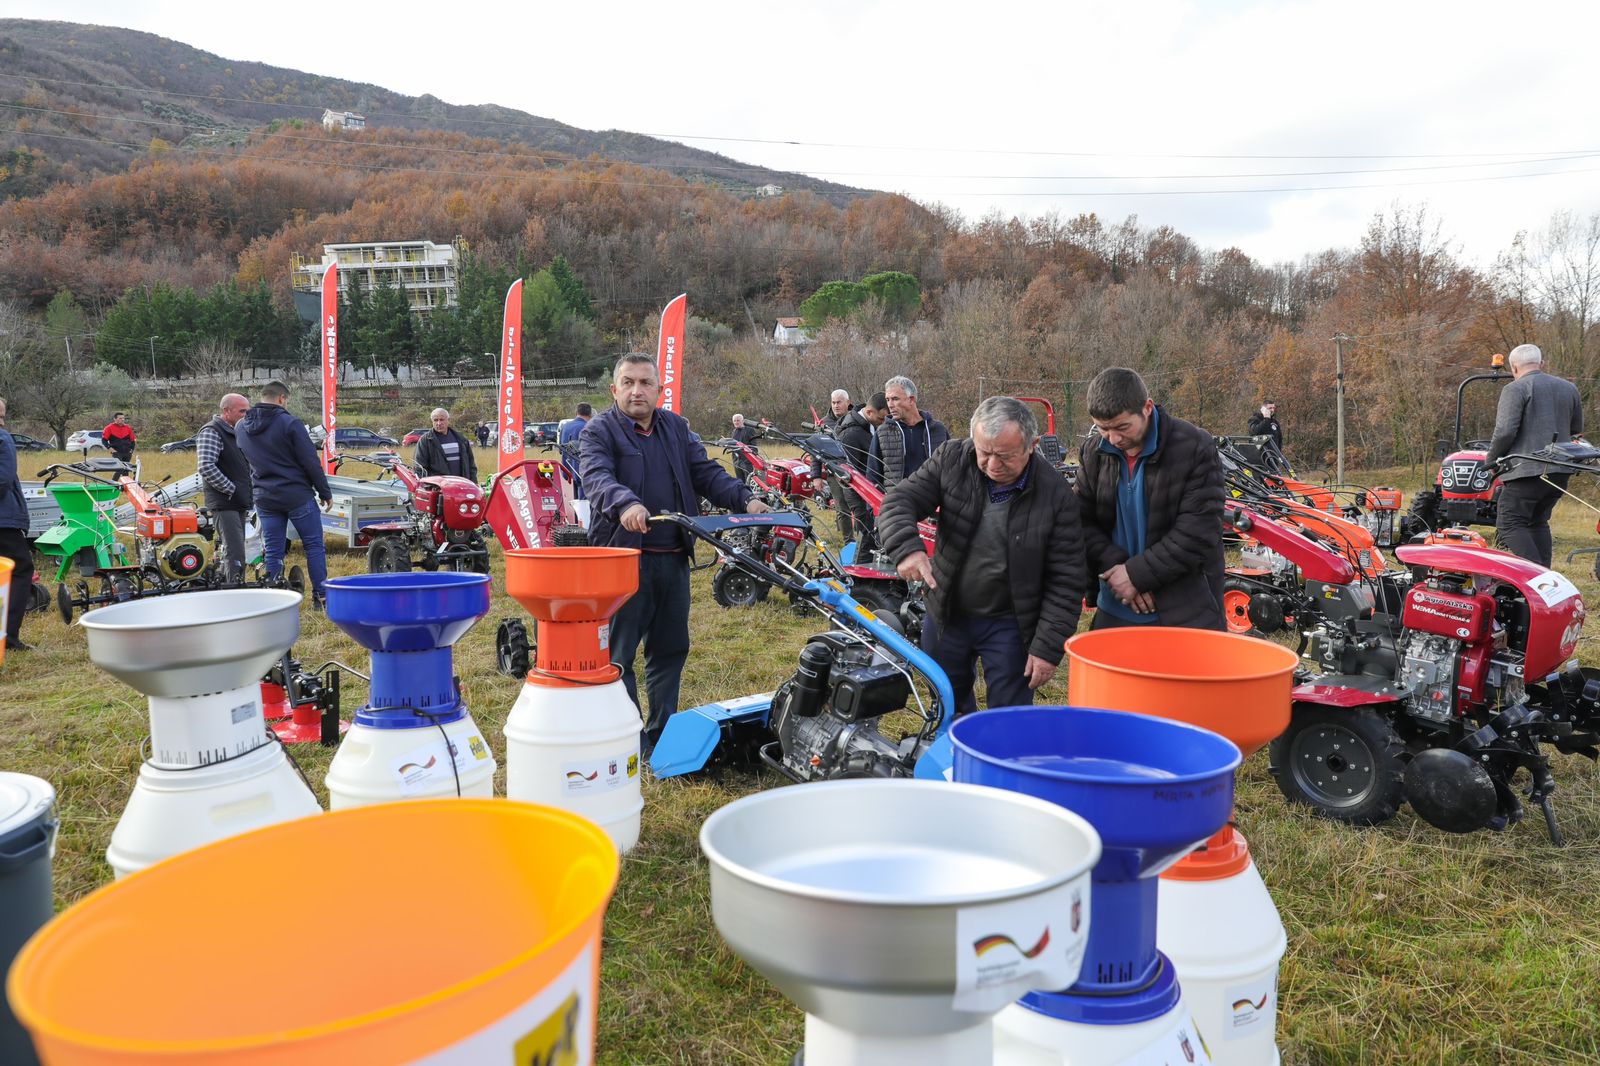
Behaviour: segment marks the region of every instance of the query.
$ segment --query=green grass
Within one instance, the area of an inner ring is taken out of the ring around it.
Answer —
[[[1600,842],[1600,786],[1593,764],[1576,757],[1553,756],[1558,814],[1571,846],[1552,848],[1537,815],[1502,834],[1445,835],[1405,812],[1383,827],[1351,831],[1285,805],[1259,753],[1240,772],[1237,818],[1289,933],[1281,975],[1278,1041],[1287,1064],[1600,1063],[1600,911],[1592,903]],[[697,832],[707,814],[738,796],[779,783],[771,773],[732,770],[720,776],[646,782],[641,844],[627,858],[606,922],[599,1038],[601,1063],[784,1063],[802,1041],[802,1015],[727,950],[712,926]],[[24,634],[40,651],[10,655],[0,669],[0,737],[7,769],[37,774],[58,788],[63,831],[55,863],[57,898],[63,906],[111,879],[103,852],[135,780],[147,724],[143,699],[87,662],[82,633],[51,616],[30,615]],[[772,688],[790,673],[805,636],[819,626],[778,599],[741,612],[717,608],[703,573],[696,575],[692,652],[683,687],[684,706]],[[456,663],[469,704],[504,771],[502,726],[520,685],[493,670],[493,633],[499,618],[522,616],[519,606],[496,594],[490,613],[456,647]],[[286,875],[282,908],[256,917],[282,923],[314,967],[316,954],[337,944],[337,908],[308,910],[292,901],[315,897],[315,884]],[[366,655],[320,616],[305,612],[297,656],[311,664],[335,657],[362,667]],[[1557,510],[1558,561],[1570,547],[1595,543],[1593,516],[1568,501]],[[310,744],[292,750],[319,793],[332,753]],[[1592,603],[1600,601],[1590,558],[1565,568]],[[193,456],[153,456],[146,472],[187,474]],[[330,559],[335,573],[361,572],[363,557],[335,550]],[[1416,476],[1390,470],[1363,478],[1415,488]],[[347,716],[365,698],[362,684],[352,678],[345,692]],[[1045,689],[1041,702],[1065,702],[1064,672]],[[1579,648],[1586,663],[1600,662],[1593,634]],[[494,552],[495,588],[501,588],[501,560]]]

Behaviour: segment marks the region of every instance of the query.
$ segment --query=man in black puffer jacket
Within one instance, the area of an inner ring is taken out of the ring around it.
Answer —
[[[1028,406],[1011,397],[990,397],[972,415],[970,439],[948,441],[888,495],[878,519],[879,539],[905,579],[926,581],[929,610],[921,644],[950,677],[958,715],[976,710],[974,687],[977,663],[981,658],[990,707],[1032,704],[1033,691],[1051,679],[1064,653],[1064,641],[1076,631],[1085,589],[1083,543],[1077,502],[1066,480],[1036,452],[1038,425]],[[917,522],[938,509],[940,516],[935,553],[930,560],[918,533]]]
[[[278,578],[283,570],[288,524],[292,522],[303,545],[312,584],[314,607],[322,607],[327,569],[318,499],[325,510],[333,501],[330,486],[306,427],[287,411],[288,388],[276,379],[263,386],[258,403],[251,407],[239,424],[235,439],[251,466],[254,500],[263,535],[265,566],[269,580]]]
[[[1223,630],[1222,589],[1224,567],[1221,521],[1224,479],[1214,437],[1154,405],[1140,376],[1129,368],[1108,368],[1090,382],[1088,410],[1099,431],[1082,444],[1077,485],[1089,570],[1100,579],[1094,628],[1146,624]]]

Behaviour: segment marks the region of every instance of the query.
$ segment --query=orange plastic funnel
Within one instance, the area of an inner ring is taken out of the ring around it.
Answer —
[[[506,552],[506,591],[537,619],[537,670],[529,674],[530,683],[559,683],[559,678],[568,677],[586,684],[616,674],[609,655],[609,620],[638,588],[640,551],[629,548],[587,547],[511,549]]]
[[[1209,729],[1236,743],[1246,758],[1280,734],[1290,722],[1293,673],[1299,659],[1291,650],[1265,640],[1227,632],[1167,627],[1140,626],[1089,631],[1068,639],[1065,646],[1069,663],[1068,702],[1073,705],[1125,711],[1172,719]],[[1247,842],[1230,824],[1161,876],[1187,880],[1217,879],[1239,873],[1250,863]]]
[[[1071,705],[1135,712],[1181,721],[1215,731],[1235,743],[1246,757],[1279,735],[1289,724],[1294,669],[1299,660],[1291,650],[1264,640],[1226,632],[1165,627],[1140,626],[1084,632],[1067,640],[1065,647],[1069,662],[1068,701]]]

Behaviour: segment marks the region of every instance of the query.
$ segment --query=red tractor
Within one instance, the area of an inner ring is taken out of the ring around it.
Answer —
[[[1431,530],[1448,526],[1495,525],[1501,483],[1496,473],[1486,462],[1488,440],[1462,440],[1464,394],[1468,385],[1478,381],[1509,382],[1514,376],[1503,367],[1504,355],[1495,354],[1492,373],[1468,376],[1458,387],[1453,443],[1442,456],[1434,489],[1418,492],[1413,498],[1410,515]]]
[[[470,479],[453,476],[419,477],[402,457],[391,452],[371,455],[340,454],[339,462],[362,461],[389,471],[408,492],[405,513],[400,519],[366,524],[356,532],[355,545],[368,547],[368,572],[405,572],[417,567],[429,571],[440,570],[489,573],[488,549],[480,531],[488,516],[488,505],[483,490]]]

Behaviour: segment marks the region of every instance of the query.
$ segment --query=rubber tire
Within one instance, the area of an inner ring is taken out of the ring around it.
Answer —
[[[1254,627],[1249,618],[1248,609],[1255,592],[1249,583],[1240,578],[1230,577],[1224,581],[1223,610],[1228,632],[1255,637],[1263,636]]]
[[[32,613],[40,613],[48,611],[51,604],[51,594],[45,585],[39,582],[31,582],[30,599],[28,611]]]
[[[1404,803],[1403,782],[1408,750],[1388,719],[1370,707],[1340,708],[1296,702],[1288,729],[1271,743],[1269,770],[1288,801],[1312,807],[1320,817],[1352,825],[1373,826],[1391,819]],[[1320,784],[1295,768],[1315,756],[1306,750],[1332,742],[1350,746],[1356,760],[1365,759],[1371,768],[1370,781],[1359,795],[1335,798]]]
[[[1435,530],[1441,527],[1440,509],[1441,499],[1438,491],[1425,489],[1414,493],[1408,512],[1409,516],[1420,521],[1428,531]]]
[[[73,595],[65,583],[58,583],[55,600],[58,612],[65,625],[71,625],[75,613],[76,607]],[[81,595],[86,597],[87,593],[84,589]]]
[[[373,540],[369,546],[367,556],[368,573],[398,573],[409,572],[412,568],[409,548],[401,538],[390,536],[382,536]]]
[[[858,603],[872,611],[879,619],[915,644],[919,643],[920,633],[914,636],[908,633],[899,613],[904,600],[880,588],[868,586],[864,587],[858,585],[852,589],[851,595]]]
[[[712,591],[715,601],[724,608],[751,607],[765,599],[771,587],[733,565],[721,565],[712,578]]]
[[[286,587],[293,591],[300,593],[304,595],[307,588],[307,584],[304,571],[299,565],[292,565],[286,572]]]
[[[527,675],[531,666],[531,648],[526,625],[519,619],[511,618],[500,621],[496,634],[496,670],[504,676],[521,678]]]

